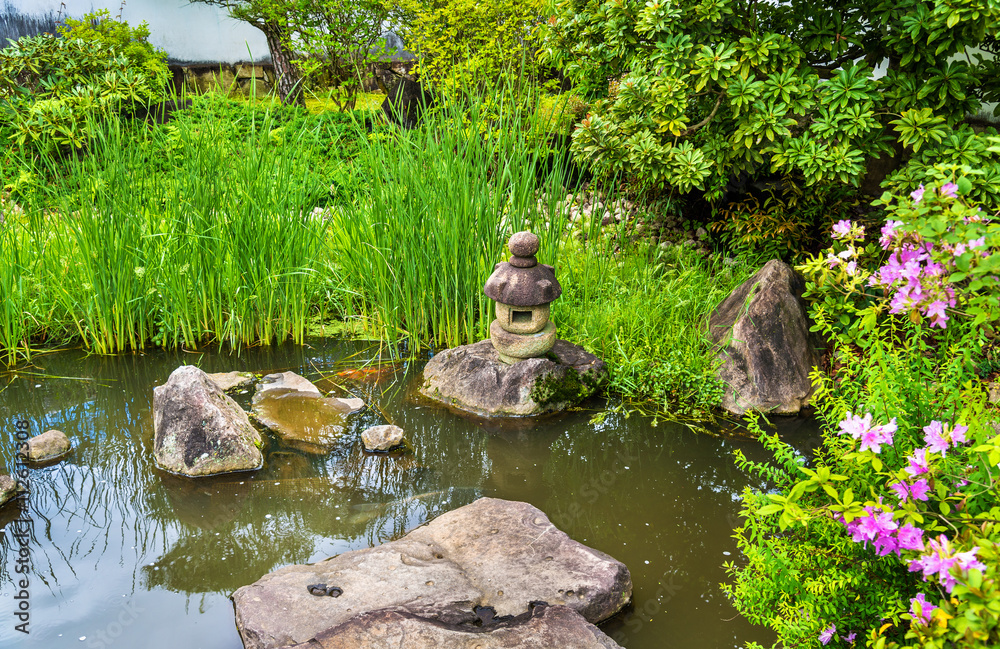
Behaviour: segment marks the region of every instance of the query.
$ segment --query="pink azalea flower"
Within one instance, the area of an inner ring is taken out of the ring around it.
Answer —
[[[924,545],[922,537],[923,530],[909,523],[907,523],[900,527],[897,533],[897,542],[899,549],[914,550],[924,550]]]
[[[845,642],[854,644],[856,637],[856,633],[852,631],[852,632],[846,635],[844,639]]]
[[[935,575],[949,593],[957,582],[956,577],[951,569],[956,566],[963,571],[975,569],[985,571],[985,565],[975,558],[979,548],[977,547],[965,552],[953,554],[953,550],[946,536],[942,534],[935,540],[930,540],[925,547],[921,556],[909,562],[909,571],[922,572],[925,580]]]
[[[926,626],[930,621],[933,613],[938,607],[927,601],[924,593],[919,593],[916,597],[911,599],[911,603],[910,612],[913,617],[913,621]]]
[[[847,412],[847,417],[838,424],[842,434],[849,434],[855,439],[859,438],[870,429],[872,421],[872,417],[870,413],[860,417]]]
[[[924,448],[919,448],[914,451],[913,455],[907,458],[908,466],[903,470],[911,476],[915,476],[928,473],[929,469],[926,456],[927,450]]]
[[[935,420],[923,428],[925,434],[924,438],[927,448],[931,452],[940,452],[943,456],[949,445],[947,439],[945,439],[942,423]]]
[[[913,483],[913,484],[910,488],[910,494],[914,500],[921,501],[927,501],[928,499],[927,493],[931,490],[926,479],[921,478]]]
[[[919,187],[910,194],[911,198],[913,199],[915,203],[920,203],[923,197],[925,189],[923,184],[920,184]]]
[[[901,503],[906,502],[911,496],[914,500],[925,501],[928,499],[927,494],[929,490],[929,485],[925,479],[921,479],[916,481],[913,485],[903,482],[897,482],[888,486],[897,496]]]
[[[832,227],[832,238],[839,239],[847,237],[850,232],[852,224],[850,220],[840,220]]]
[[[954,183],[950,182],[941,186],[940,191],[940,195],[950,198],[956,198],[957,194],[958,186]]]
[[[902,221],[894,220],[889,220],[881,229],[880,245],[887,250],[898,237],[896,230],[902,223]]]
[[[836,632],[836,628],[835,624],[824,630],[819,634],[819,638],[820,642],[824,645],[828,644],[834,636]]]
[[[975,557],[979,549],[978,547],[975,547],[970,550],[962,553],[957,553],[955,556],[956,563],[964,571],[975,569],[982,571],[986,571],[986,566]]]

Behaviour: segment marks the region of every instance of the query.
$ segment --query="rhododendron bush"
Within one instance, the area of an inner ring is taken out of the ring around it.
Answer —
[[[760,488],[744,492],[744,525],[735,532],[747,562],[727,566],[733,581],[722,587],[749,620],[773,627],[782,646],[979,647],[1000,645],[1000,484],[1000,418],[975,370],[998,317],[1000,235],[994,213],[967,200],[975,176],[960,169],[941,170],[939,182],[920,187],[907,196],[882,196],[887,222],[877,229],[842,220],[833,227],[831,249],[799,268],[807,277],[815,326],[830,342],[830,364],[814,372],[815,400],[824,430],[819,446],[803,454],[751,423],[776,459],[772,463],[751,462],[737,453],[738,463],[761,480]]]

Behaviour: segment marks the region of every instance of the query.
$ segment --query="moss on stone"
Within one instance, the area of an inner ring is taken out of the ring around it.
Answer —
[[[558,372],[554,372],[547,374],[536,381],[531,390],[530,397],[534,402],[542,406],[547,406],[551,404],[575,403],[591,395],[595,391],[596,387],[594,378],[586,375],[582,376],[576,369],[570,367],[560,376]]]

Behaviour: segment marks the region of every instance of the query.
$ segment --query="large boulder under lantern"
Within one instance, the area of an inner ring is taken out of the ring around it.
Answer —
[[[423,396],[458,410],[484,417],[529,416],[561,411],[594,394],[608,378],[606,362],[578,346],[557,338],[546,357],[530,358],[511,364],[502,361],[493,342],[488,340],[445,350],[437,354],[425,365],[419,391]]]

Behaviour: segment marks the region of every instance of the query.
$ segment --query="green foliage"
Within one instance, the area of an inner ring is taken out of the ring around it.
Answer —
[[[1000,24],[1000,8],[992,1],[901,3],[884,0],[855,0],[833,8],[806,3],[742,5],[732,0],[682,0],[676,3],[635,0],[558,0],[546,39],[544,59],[560,68],[594,99],[591,114],[574,134],[574,151],[605,174],[631,172],[681,192],[700,187],[712,198],[719,197],[728,178],[736,172],[802,174],[807,184],[826,182],[859,183],[871,159],[889,151],[893,139],[914,153],[957,163],[954,141],[980,138],[963,119],[980,108],[979,96],[996,92],[996,82],[987,76],[996,63],[965,55],[966,48],[990,43]],[[872,68],[888,61],[887,74],[876,79]]]
[[[591,236],[588,248],[568,241],[561,254],[559,270],[564,295],[551,306],[560,337],[581,345],[606,361],[611,369],[611,388],[635,404],[646,403],[651,410],[677,418],[706,419],[721,400],[723,386],[713,377],[717,362],[702,329],[702,320],[729,292],[752,274],[753,269],[743,265],[726,265],[718,259],[705,259],[688,247],[676,246],[665,249],[645,245],[627,246],[616,253],[614,240],[603,241]]]
[[[67,30],[67,39],[46,34],[22,38],[0,51],[0,132],[13,145],[41,151],[82,149],[92,137],[94,124],[117,113],[123,105],[144,104],[162,96],[166,70],[162,53],[157,53],[144,40],[149,31],[143,26],[132,30],[127,24],[104,20],[97,27],[78,24]],[[84,22],[101,20],[103,13],[85,15]],[[100,27],[113,22],[111,28]]]
[[[150,34],[147,22],[143,22],[132,28],[127,22],[112,19],[109,10],[103,9],[85,15],[82,19],[78,20],[66,17],[64,26],[58,27],[58,33],[66,40],[78,39],[92,45],[103,47],[124,55],[132,66],[149,79],[151,89],[162,91],[170,80],[170,73],[166,61],[167,53],[147,42]]]
[[[743,615],[775,630],[784,646],[818,646],[821,634],[840,645],[863,645],[874,647],[982,647],[1000,643],[1000,582],[998,473],[1000,453],[996,408],[989,406],[978,375],[991,363],[986,340],[996,309],[991,271],[975,272],[981,264],[991,264],[997,249],[992,223],[968,202],[974,185],[963,175],[955,182],[926,186],[907,198],[884,196],[880,201],[890,217],[879,244],[863,246],[864,232],[857,224],[838,223],[836,248],[804,265],[815,328],[833,345],[829,372],[814,371],[815,398],[824,424],[823,442],[808,461],[774,436],[760,435],[775,455],[776,463],[753,463],[738,455],[738,464],[772,483],[772,491],[748,490],[744,495],[745,524],[735,532],[748,564],[727,566],[733,582],[723,587]],[[936,171],[938,179],[955,179],[945,167]]]
[[[721,234],[722,244],[731,252],[768,259],[778,258],[788,261],[797,259],[814,248],[818,240],[818,234],[827,232],[832,224],[841,218],[850,218],[859,203],[854,191],[834,183],[811,187],[807,190],[790,178],[784,178],[780,189],[766,189],[763,203],[752,195],[740,202],[732,203],[716,208],[710,229]]]
[[[562,135],[570,135],[574,127],[586,114],[590,106],[578,96],[571,93],[564,93],[557,95],[544,95],[539,97],[536,117],[541,127],[546,131]]]
[[[488,88],[501,88],[535,76],[539,69],[536,56],[540,45],[538,22],[544,4],[539,0],[500,0],[496,2],[480,2],[473,0],[396,0],[397,7],[409,18],[403,26],[403,36],[408,48],[418,56],[416,71],[438,92],[448,96],[468,94],[481,95]]]

